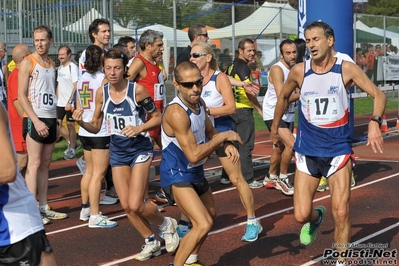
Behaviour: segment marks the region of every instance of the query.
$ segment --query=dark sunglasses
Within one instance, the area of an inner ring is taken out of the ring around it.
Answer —
[[[195,84],[197,87],[202,86],[203,78],[202,76],[200,79],[194,82],[178,82],[178,84],[182,85],[184,88],[191,89]]]
[[[199,58],[201,56],[205,56],[208,54],[206,53],[196,52],[191,54],[190,53],[189,58],[194,57],[195,58]]]
[[[203,33],[199,34],[196,35],[200,36],[203,36],[207,38],[208,38],[208,33],[202,34]]]

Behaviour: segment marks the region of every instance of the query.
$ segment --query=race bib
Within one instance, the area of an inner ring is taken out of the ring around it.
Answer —
[[[47,92],[41,92],[38,94],[37,101],[37,108],[44,110],[53,110],[55,107],[57,103],[57,100],[55,95],[51,93]]]
[[[337,121],[339,118],[339,99],[336,95],[334,96],[316,97],[308,98],[306,102],[306,112],[305,116],[309,122],[314,122],[318,123],[331,122]]]
[[[121,116],[107,114],[107,130],[108,134],[117,135],[122,135],[123,137],[123,134],[121,134],[121,130],[127,126],[130,125],[135,126],[135,124],[132,116]]]
[[[159,83],[155,83],[157,84],[154,84],[154,101],[160,101],[165,99],[166,91],[165,93],[165,88],[164,84]]]

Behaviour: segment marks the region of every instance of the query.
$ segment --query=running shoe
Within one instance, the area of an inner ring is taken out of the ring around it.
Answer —
[[[351,187],[354,187],[356,184],[355,177],[353,172],[352,170],[351,181]]]
[[[329,190],[329,187],[328,182],[326,177],[322,176],[320,180],[319,185],[317,189],[318,192],[323,192]]]
[[[99,204],[102,205],[112,205],[116,203],[117,203],[118,199],[105,195],[101,197],[100,200]]]
[[[220,181],[221,184],[227,185],[231,184],[231,180],[230,182],[229,178],[224,178],[222,177]]]
[[[49,207],[48,205],[47,210],[40,210],[41,214],[47,218],[50,219],[54,220],[58,220],[67,218],[67,214],[65,213],[55,212],[57,211],[52,210],[50,206]]]
[[[107,217],[100,214],[95,218],[90,217],[88,225],[89,228],[111,228],[116,226],[117,224],[117,222],[112,221],[108,219],[107,218]]]
[[[176,230],[179,237],[180,242],[184,236],[191,230],[189,229],[184,231],[180,230],[179,225]],[[160,238],[164,239],[163,234],[162,232],[158,232],[160,233],[158,234]]]
[[[162,203],[168,203],[168,201],[164,192],[161,188],[156,194],[155,197],[156,200]]]
[[[71,149],[69,149],[65,155],[64,158],[64,160],[70,160],[76,158],[75,151]]]
[[[279,178],[276,182],[276,188],[282,191],[282,193],[289,196],[294,194],[294,187],[288,178],[281,179]]]
[[[67,148],[64,152],[64,155],[68,155],[67,154],[70,150],[70,145],[68,142],[68,147]]]
[[[50,219],[49,219],[45,216],[42,214],[41,215],[43,225],[47,225],[47,224],[51,223]]]
[[[277,179],[274,179],[270,178],[269,174],[267,174],[264,179],[263,182],[264,186],[268,188],[274,188],[279,189],[276,186]]]
[[[86,163],[83,157],[83,156],[79,158],[76,162],[76,164],[80,171],[83,176],[86,171]]]
[[[262,188],[264,186],[263,183],[255,180],[251,181],[253,182],[248,183],[249,187],[253,189],[260,188]]]
[[[176,230],[178,226],[177,222],[175,219],[168,217],[164,217],[169,221],[168,225],[161,229],[160,227],[160,231],[162,232],[163,238],[165,241],[165,247],[167,251],[168,252],[172,252],[176,250],[179,244],[179,238],[178,234]]]
[[[326,214],[326,210],[324,206],[320,205],[315,208],[316,211],[317,209],[319,213],[319,217],[321,216],[320,222],[316,225],[313,223],[307,222],[309,223],[304,224],[301,230],[300,235],[300,241],[302,245],[306,245],[306,246],[312,243],[315,239],[317,235],[317,229],[319,228],[323,221]]]
[[[89,220],[91,212],[91,209],[89,208],[82,208],[80,212],[80,217],[78,218],[82,221],[86,221],[85,222]]]
[[[142,251],[138,254],[136,255],[135,259],[139,261],[144,261],[149,259],[152,257],[158,256],[161,255],[161,246],[159,241],[157,240],[152,241],[148,241],[146,238],[145,241],[146,244],[142,246]]]
[[[241,240],[243,241],[252,242],[256,241],[258,239],[258,235],[262,232],[263,228],[259,222],[258,221],[256,225],[252,223],[247,223],[244,236],[242,236]]]
[[[114,186],[112,187],[108,190],[106,190],[105,195],[110,197],[118,199],[119,198],[115,188]]]

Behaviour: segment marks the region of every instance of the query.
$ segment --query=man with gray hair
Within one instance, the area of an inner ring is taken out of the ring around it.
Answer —
[[[149,29],[142,34],[141,35],[138,43],[140,48],[139,54],[136,55],[135,58],[129,68],[128,73],[128,79],[133,80],[144,86],[153,100],[157,108],[162,112],[164,108],[164,103],[166,100],[165,88],[163,76],[156,59],[160,53],[164,50],[163,35],[161,32]],[[152,140],[155,141],[161,148],[160,127],[149,132]]]

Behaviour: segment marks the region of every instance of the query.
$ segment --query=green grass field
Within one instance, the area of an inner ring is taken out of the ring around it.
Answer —
[[[355,115],[367,114],[371,114],[373,109],[373,101],[371,97],[361,98],[356,99],[354,104],[355,108]],[[67,147],[67,141],[63,140],[57,143],[56,143],[53,155],[51,160],[54,161],[63,160],[64,152]],[[258,113],[254,113],[255,121],[255,126],[256,130],[267,130],[266,126],[263,121],[262,117]],[[387,98],[387,103],[386,110],[393,110],[398,109],[398,98]],[[83,150],[79,149],[76,154],[78,159],[83,153]],[[297,121],[294,122],[297,124]]]

